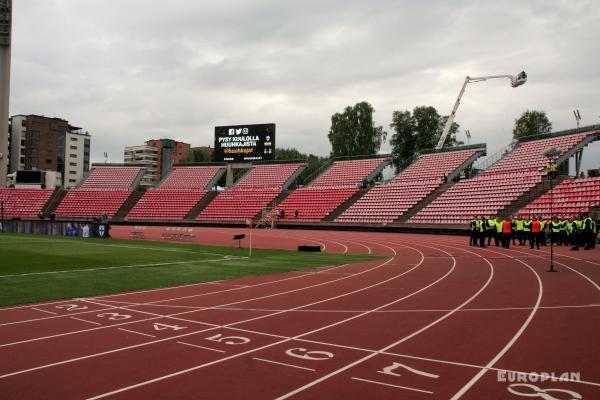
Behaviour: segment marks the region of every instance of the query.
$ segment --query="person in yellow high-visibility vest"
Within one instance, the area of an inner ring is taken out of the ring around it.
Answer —
[[[493,216],[486,220],[486,227],[487,245],[489,246],[491,245],[491,241],[496,235],[496,221],[497,221],[496,217]]]
[[[596,225],[594,220],[586,213],[584,217],[582,225],[583,225],[583,234],[585,246],[584,249],[589,250],[595,247],[596,233]]]
[[[551,161],[548,166],[547,168],[550,179],[556,179],[558,174],[558,168],[557,164],[553,161]]]
[[[524,221],[522,217],[523,216],[518,215],[515,219],[515,235],[519,243],[519,245],[523,246],[524,244]]]
[[[551,221],[550,224],[551,243],[558,245],[562,244],[561,243],[560,236],[560,227],[561,225],[559,220],[558,217],[554,216]]]
[[[525,216],[523,219],[523,231],[524,243],[529,241],[531,245],[532,241],[531,230],[532,222],[530,216]]]

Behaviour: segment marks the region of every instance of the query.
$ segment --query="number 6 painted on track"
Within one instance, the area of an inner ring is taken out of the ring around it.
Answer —
[[[329,352],[323,351],[309,351],[303,348],[291,348],[293,349],[288,349],[285,353],[290,356],[302,359],[311,360],[325,360],[333,358],[334,354]],[[304,354],[299,354],[294,351],[297,351]]]

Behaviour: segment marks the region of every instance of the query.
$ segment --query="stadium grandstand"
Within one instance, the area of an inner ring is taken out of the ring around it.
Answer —
[[[90,174],[79,188],[68,190],[55,211],[56,217],[60,219],[87,219],[105,214],[112,219],[118,211],[132,194],[142,178],[144,169],[139,167],[113,166],[93,167]]]
[[[544,151],[549,148],[560,148],[562,153],[555,161],[559,166],[592,141],[600,139],[600,131],[594,130],[589,132],[575,133],[568,131],[537,137],[523,138],[510,153],[475,178],[461,181],[442,194],[408,220],[409,223],[428,224],[466,224],[476,215],[488,216],[505,213],[510,210],[509,206],[521,199],[533,200],[532,192],[542,191],[546,179],[548,160],[544,155]]]
[[[296,189],[277,206],[278,211],[283,211],[282,221],[309,222],[317,222],[324,219],[346,201],[359,192],[361,186],[375,178],[391,161],[390,157],[385,157],[351,159],[334,161],[332,165],[312,182],[309,187]]]
[[[232,188],[222,191],[199,213],[195,219],[201,221],[243,221],[254,218],[264,209],[270,206],[296,178],[307,165],[304,163],[273,163],[269,164],[256,164],[244,175],[238,181]]]
[[[545,220],[557,215],[560,218],[568,218],[577,216],[579,214],[588,212],[595,207],[600,207],[600,177],[588,177],[590,178],[572,179],[568,179],[564,180],[551,190],[526,206],[519,211],[517,215],[532,217],[535,215],[541,215]]]
[[[476,159],[485,154],[485,145],[474,145],[467,148],[451,149],[446,149],[422,155],[412,164],[405,169],[395,178],[387,184],[374,187],[339,216],[335,221],[339,222],[364,223],[392,223],[443,184],[443,177],[447,173],[446,179],[451,180],[472,164]]]
[[[224,166],[176,166],[157,189],[150,189],[145,192],[127,215],[126,220],[183,220],[201,200],[208,194],[208,190],[213,187],[225,171]]]
[[[1,212],[3,218],[37,218],[43,210],[53,193],[53,189],[38,189],[16,188],[0,188],[0,194]]]

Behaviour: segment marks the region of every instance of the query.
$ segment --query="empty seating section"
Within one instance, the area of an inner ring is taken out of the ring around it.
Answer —
[[[409,219],[408,223],[461,224],[467,223],[476,215],[481,214],[485,216],[495,215],[525,193],[530,190],[538,183],[542,181],[548,161],[542,152],[551,147],[560,147],[563,152],[568,151],[588,136],[598,134],[598,132],[559,136],[538,140],[521,142],[511,152],[490,168],[477,177],[459,182]]]
[[[519,215],[528,215],[526,216],[540,215],[544,218],[551,218],[551,209],[550,204],[552,200],[552,215],[564,218],[573,217],[578,214],[585,212],[589,212],[590,208],[596,207],[600,207],[600,177],[592,177],[594,178],[571,179],[564,180],[551,191],[545,194],[519,211]]]
[[[234,185],[237,189],[268,188],[283,188],[284,185],[297,170],[306,164],[300,163],[292,163],[290,164],[262,164],[256,165]]]
[[[201,167],[174,167],[171,173],[163,182],[160,186],[160,189],[195,189],[202,190],[207,189],[207,185],[212,181],[215,176],[223,167],[219,166],[205,166]]]
[[[55,212],[57,218],[91,218],[106,213],[111,219],[131,194],[132,190],[97,190],[99,189],[90,190],[81,188],[79,189],[72,189],[68,191]]]
[[[332,166],[310,184],[314,187],[333,186],[340,186],[358,187],[366,177],[372,173],[383,163],[390,160],[387,158],[374,158],[370,159],[335,161]]]
[[[277,209],[285,211],[283,221],[292,221],[313,222],[320,221],[336,209],[344,202],[359,190],[356,188],[328,188],[310,187],[298,189],[292,192],[284,201],[277,205]],[[298,210],[298,217],[294,216]]]
[[[477,178],[461,181],[445,192],[410,219],[408,223],[458,224],[466,224],[476,215],[492,216],[510,204],[525,192],[541,181],[543,176],[538,173],[526,173],[517,173],[482,175]]]
[[[565,152],[570,149],[588,136],[594,133],[583,133],[579,134],[560,136],[546,139],[521,142],[516,149],[486,171],[485,174],[500,173],[504,173],[512,171],[523,171],[538,172],[544,169],[548,163],[548,159],[542,154],[545,150],[551,147],[558,147]]]
[[[374,187],[339,216],[335,221],[357,223],[361,222],[372,223],[392,223],[442,184],[442,175],[447,171],[451,173],[476,154],[484,152],[483,148],[472,149],[425,154],[407,168],[388,184]]]
[[[126,220],[182,220],[200,200],[204,197],[207,192],[202,190],[186,189],[161,189],[155,190],[150,190],[146,191],[134,207],[128,214]]]
[[[83,189],[93,190],[116,189],[127,189],[131,188],[142,169],[138,167],[94,167],[92,171],[81,187]]]
[[[218,194],[211,202],[196,218],[196,220],[215,221],[243,221],[254,218],[260,212],[265,208],[281,193],[281,189],[275,188],[261,188],[259,189],[245,189],[241,190],[233,189],[224,191]]]
[[[31,217],[36,219],[48,201],[54,191],[50,189],[32,189],[10,188],[0,188],[0,200],[2,204],[4,216],[6,218],[18,217],[23,218]]]

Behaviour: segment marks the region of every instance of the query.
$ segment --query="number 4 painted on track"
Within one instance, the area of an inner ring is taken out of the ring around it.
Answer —
[[[171,325],[160,323],[154,323],[153,325],[155,330],[159,331],[166,330],[171,330],[176,331],[188,328],[184,326],[172,325]]]
[[[395,370],[399,368],[403,368],[415,374],[423,376],[430,378],[434,378],[435,379],[440,377],[437,375],[418,370],[414,368],[408,366],[397,362],[394,362],[393,364],[384,368],[380,371],[377,371],[378,373],[395,376],[401,376],[401,374],[393,372]]]

